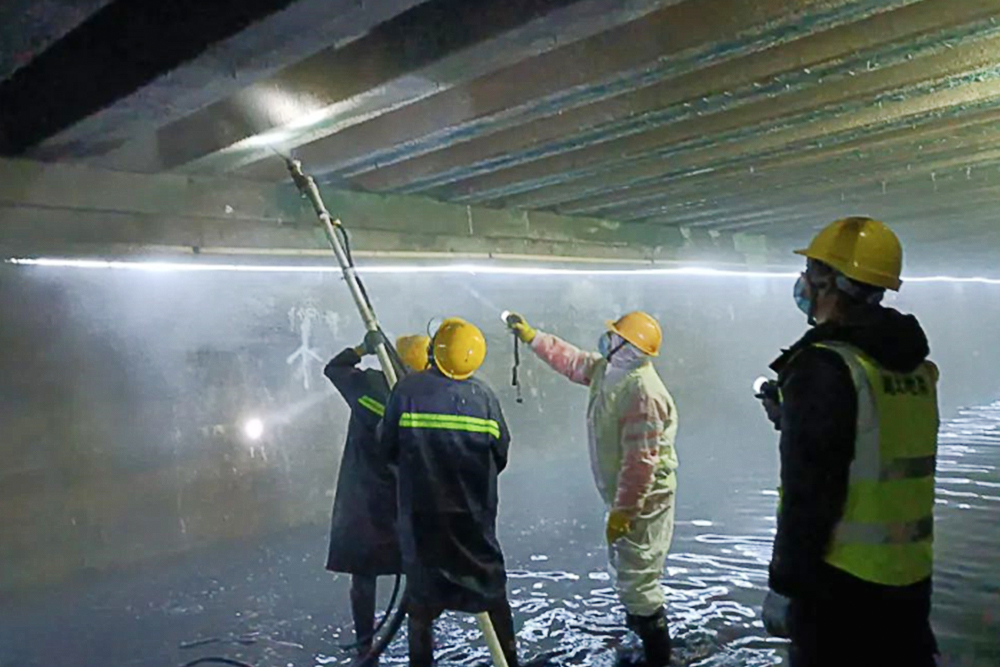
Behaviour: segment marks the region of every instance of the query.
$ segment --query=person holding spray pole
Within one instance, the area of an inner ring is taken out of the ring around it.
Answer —
[[[346,441],[341,461],[332,516],[327,571],[351,574],[350,601],[358,652],[361,657],[370,651],[375,632],[374,622],[378,576],[402,574],[396,522],[396,477],[388,462],[381,457],[375,434],[390,390],[384,374],[379,370],[357,368],[363,357],[374,354],[381,335],[369,333],[361,345],[347,348],[331,360],[323,372],[348,404],[351,410]],[[397,375],[425,370],[428,364],[427,353],[428,336],[406,336],[397,339],[396,348],[405,368],[396,366]]]

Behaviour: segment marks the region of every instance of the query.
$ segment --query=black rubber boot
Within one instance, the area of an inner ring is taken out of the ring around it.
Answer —
[[[643,645],[647,667],[666,667],[670,662],[672,646],[665,610],[661,608],[651,616],[644,616],[626,615],[627,626],[638,635]]]

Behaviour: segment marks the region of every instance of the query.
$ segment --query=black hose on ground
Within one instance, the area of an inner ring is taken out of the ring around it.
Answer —
[[[383,653],[398,633],[407,614],[407,595],[404,589],[402,599],[395,613],[389,621],[383,635],[374,642],[371,648],[366,655],[359,657],[350,667],[373,667]]]
[[[248,663],[234,659],[223,657],[212,657],[205,657],[194,660],[184,664],[183,667],[196,667],[197,665],[208,664],[221,664],[230,665],[234,667],[255,667]]]

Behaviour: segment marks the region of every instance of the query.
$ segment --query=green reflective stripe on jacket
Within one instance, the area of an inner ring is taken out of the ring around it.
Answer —
[[[841,521],[836,526],[826,562],[864,580],[884,585],[905,586],[929,577],[932,571],[933,541],[934,477],[937,447],[938,415],[936,390],[937,374],[934,365],[927,362],[911,374],[889,372],[855,347],[841,343],[824,343],[817,346],[837,353],[847,363],[858,397],[855,455],[850,468],[847,499]]]
[[[426,413],[402,413],[399,425],[403,428],[414,428],[451,430],[475,433],[486,433],[498,439],[501,435],[499,423],[494,420],[467,416]]]
[[[362,396],[359,400],[359,404],[378,416],[383,418],[385,411],[385,407],[383,404],[368,396]]]

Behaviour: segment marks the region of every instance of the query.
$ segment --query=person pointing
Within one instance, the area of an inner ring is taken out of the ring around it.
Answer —
[[[626,609],[626,625],[641,637],[648,666],[659,667],[669,664],[672,647],[665,609],[665,596],[660,580],[673,535],[677,460],[674,444],[678,424],[676,404],[652,364],[660,349],[663,337],[659,323],[646,312],[631,312],[608,324],[598,341],[598,352],[584,351],[551,334],[536,330],[518,313],[507,316],[508,327],[548,365],[574,383],[590,387],[586,424],[592,469],[597,487],[608,509],[605,530],[611,568],[619,597]]]

